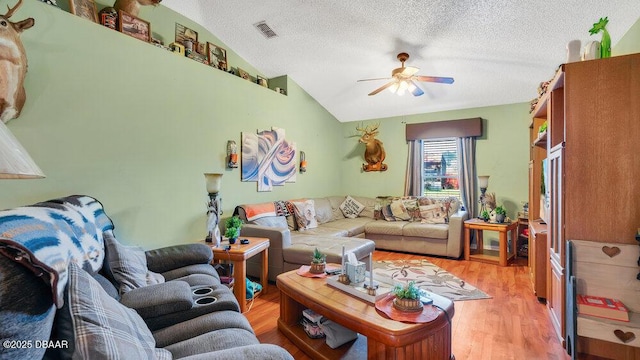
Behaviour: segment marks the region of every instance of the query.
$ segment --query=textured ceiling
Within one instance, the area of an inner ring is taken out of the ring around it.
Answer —
[[[566,43],[574,39],[581,40],[583,45],[592,40],[600,40],[601,34],[590,36],[588,30],[601,17],[609,17],[608,29],[614,45],[640,17],[640,1],[564,0],[513,1],[505,0],[418,1],[360,0],[345,1],[327,0],[231,1],[209,0],[163,0],[163,4],[202,25],[267,77],[288,75],[341,122],[522,102],[535,98],[538,83],[552,77],[557,66],[566,60]],[[366,95],[386,81],[357,82],[358,79],[389,77],[392,69],[401,66],[395,56],[400,52],[407,52],[411,55],[406,65],[420,68],[419,75],[446,76],[455,78],[455,84],[419,83],[425,94],[419,98],[406,94],[400,97],[385,90],[374,97]],[[265,20],[277,34],[276,38],[266,39],[252,24]]]

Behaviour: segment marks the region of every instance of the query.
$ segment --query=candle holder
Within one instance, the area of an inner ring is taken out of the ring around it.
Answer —
[[[340,274],[338,278],[338,281],[343,284],[348,285],[352,282],[350,280],[347,274],[342,273],[344,274]]]
[[[377,294],[377,290],[379,287],[379,285],[377,284],[369,285],[371,284],[365,284],[364,287],[367,291],[367,294],[371,296],[376,296]]]

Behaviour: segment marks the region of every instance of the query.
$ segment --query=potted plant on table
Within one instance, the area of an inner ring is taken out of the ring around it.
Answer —
[[[410,281],[407,285],[403,286],[398,284],[394,288],[393,292],[395,296],[393,302],[393,306],[400,311],[413,312],[423,311],[423,304],[420,298],[420,289],[416,286],[414,281]]]
[[[235,243],[240,235],[240,231],[243,224],[243,221],[237,216],[233,216],[227,219],[225,223],[225,235],[229,240],[230,245]]]
[[[502,206],[497,206],[494,210],[496,214],[496,222],[501,223],[502,223],[505,221],[506,215],[506,209]]]
[[[326,255],[321,253],[316,247],[315,249],[312,258],[311,264],[309,272],[315,274],[319,274],[324,273],[326,265]]]

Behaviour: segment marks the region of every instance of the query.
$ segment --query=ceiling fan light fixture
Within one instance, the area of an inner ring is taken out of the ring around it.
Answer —
[[[399,87],[399,85],[396,81],[396,83],[392,84],[388,89],[390,92],[395,94]]]
[[[408,88],[408,85],[406,81],[401,81],[399,84],[397,93],[399,96],[403,96],[405,92]]]
[[[412,82],[408,82],[408,86],[407,89],[408,91],[413,93],[416,90],[417,86]]]

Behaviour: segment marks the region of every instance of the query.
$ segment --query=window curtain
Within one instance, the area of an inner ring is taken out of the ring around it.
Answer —
[[[477,180],[475,162],[475,137],[463,137],[457,139],[458,152],[460,160],[460,187],[462,200],[470,218],[476,217],[478,216],[477,212],[479,208],[476,199],[478,199]]]
[[[406,173],[404,195],[407,196],[422,196],[422,163],[422,140],[408,140],[408,152]]]

